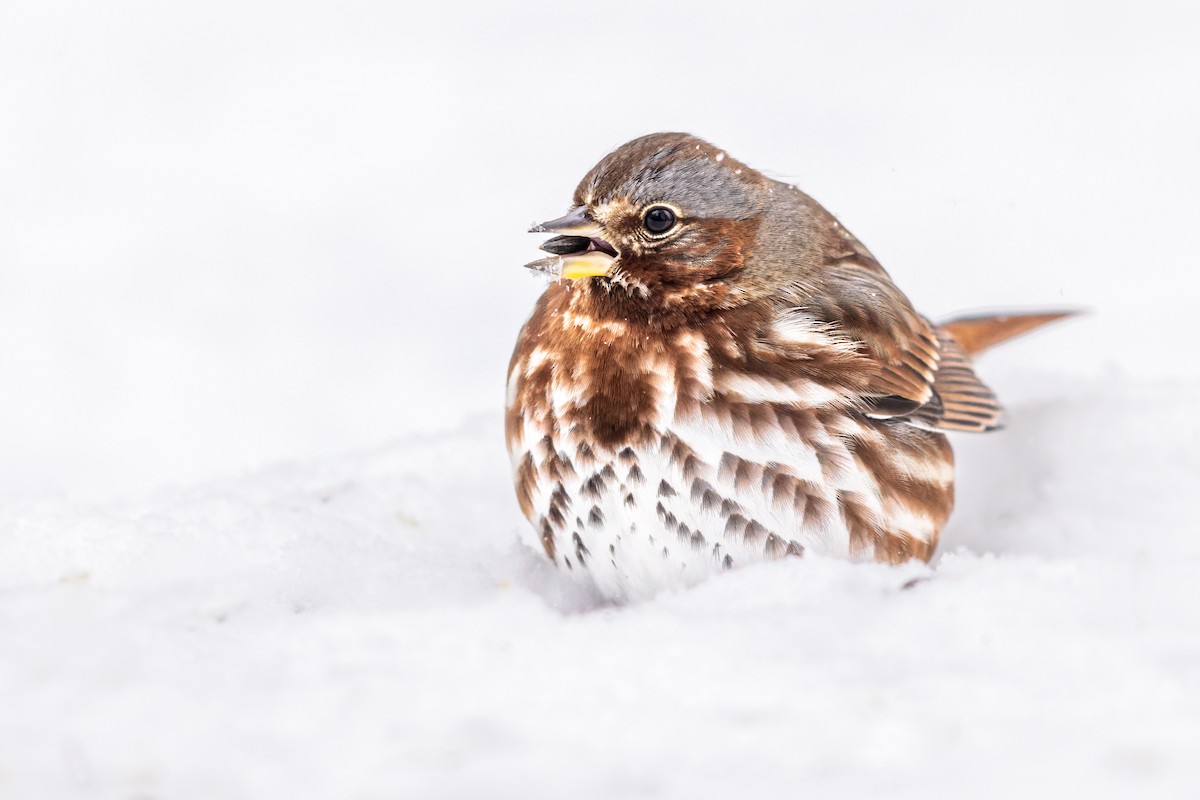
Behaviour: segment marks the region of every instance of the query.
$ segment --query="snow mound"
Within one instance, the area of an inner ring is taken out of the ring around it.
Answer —
[[[86,505],[42,500],[0,510],[0,795],[18,797],[418,797],[795,796],[1011,796],[1032,787],[1069,796],[1187,795],[1200,787],[1200,609],[1194,590],[1200,566],[1200,514],[1193,493],[1200,468],[1194,422],[1200,383],[1129,383],[1116,376],[1081,384],[1043,375],[1034,398],[1011,408],[1009,431],[986,437],[959,437],[960,505],[935,566],[886,567],[806,558],[737,570],[696,588],[628,607],[607,607],[516,541],[521,519],[511,495],[498,418],[480,419],[451,435],[416,439],[339,460],[284,466],[222,482],[161,492],[141,501]]]

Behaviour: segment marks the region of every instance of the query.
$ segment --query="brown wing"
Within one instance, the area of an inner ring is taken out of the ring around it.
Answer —
[[[871,350],[874,359],[878,360],[878,371],[863,398],[869,415],[876,418],[902,419],[916,425],[944,430],[979,432],[994,430],[1001,426],[1002,408],[994,394],[977,376],[967,355],[955,339],[944,329],[936,329],[923,318],[933,344],[921,333],[907,335],[884,346],[876,344]],[[887,392],[881,396],[872,392]]]
[[[866,414],[872,418],[901,420],[926,428],[980,432],[999,428],[1002,410],[994,394],[976,375],[965,350],[947,330],[938,328],[918,313],[869,253],[857,248],[831,259],[824,273],[820,290],[807,298],[806,306],[841,336],[857,344],[865,374],[857,389]]]
[[[834,337],[855,347],[861,359],[854,369],[858,380],[833,382],[861,398],[865,413],[874,418],[904,420],[920,427],[967,431],[989,431],[1001,425],[1002,410],[995,396],[973,371],[970,356],[1006,339],[1069,314],[1061,312],[1020,315],[997,315],[963,318],[939,328],[917,313],[905,295],[897,288],[872,254],[822,207],[810,200],[809,209],[817,220],[822,257],[820,267],[797,282],[784,299],[822,323]]]
[[[933,325],[913,309],[909,301],[865,249],[832,258],[822,276],[821,287],[802,301],[808,310],[846,339],[856,343],[863,360],[864,376],[857,389],[870,416],[878,418],[905,417],[935,401],[935,381],[941,358],[941,343]]]
[[[1002,424],[1003,410],[994,394],[977,376],[966,353],[956,340],[943,328],[938,333],[941,357],[933,385],[934,396],[937,402],[928,404],[911,415],[914,422],[941,429],[974,432],[983,432],[998,429]]]
[[[941,357],[933,386],[934,392],[940,403],[927,405],[912,415],[914,421],[941,429],[977,432],[994,430],[1002,426],[1003,411],[995,395],[977,376],[971,363],[971,357],[995,345],[1048,323],[1073,315],[1075,310],[1026,314],[991,314],[960,318],[946,323],[937,329]]]
[[[861,343],[874,368],[865,393],[870,408],[882,416],[909,413],[930,402],[933,396],[932,386],[939,359],[939,343],[933,326],[915,310],[871,252],[827,211],[813,201],[815,215],[823,221],[826,260],[820,275],[819,304],[824,317],[848,337]]]

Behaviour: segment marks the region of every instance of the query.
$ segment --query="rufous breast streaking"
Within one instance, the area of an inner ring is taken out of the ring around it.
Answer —
[[[817,553],[894,563],[931,557],[953,504],[954,463],[945,431],[991,431],[1001,424],[1001,407],[971,367],[973,353],[1063,314],[976,317],[937,326],[918,313],[867,249],[818,203],[792,186],[772,180],[698,138],[677,132],[638,138],[607,155],[581,180],[567,215],[533,228],[554,235],[541,248],[552,255],[527,265],[554,277],[519,335],[508,373],[506,431],[519,505],[531,524],[532,542],[559,566],[617,600],[639,598],[753,562]]]

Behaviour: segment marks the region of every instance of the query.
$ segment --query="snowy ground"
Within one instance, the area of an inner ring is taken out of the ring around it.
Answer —
[[[1200,750],[1200,361],[1193,352],[1200,172],[1200,24],[1188,4],[1004,4],[985,13],[960,3],[656,6],[613,1],[601,10],[498,4],[410,12],[392,3],[26,4],[0,14],[0,798],[922,796],[1200,796]],[[933,317],[984,306],[1090,306],[1092,314],[994,352],[981,369],[1009,406],[1010,428],[991,437],[959,437],[959,506],[934,567],[882,568],[809,559],[737,571],[693,590],[627,608],[604,607],[519,545],[498,410],[510,342],[540,287],[519,269],[534,251],[524,226],[562,210],[579,175],[610,146],[653,129],[687,129],[800,184],[832,208]]]
[[[1200,786],[1200,603],[1196,603],[1200,515],[1191,499],[1200,464],[1195,444],[1170,433],[1200,401],[1197,387],[1142,385],[1097,402],[1100,383],[1071,388],[1049,379],[1037,400],[1017,405],[1009,432],[964,449],[964,505],[935,569],[867,567],[814,559],[750,568],[634,608],[604,608],[514,541],[517,526],[494,417],[475,421],[456,434],[414,440],[344,459],[294,465],[118,504],[19,503],[0,514],[3,741],[0,795],[130,797],[753,796],[806,790],[820,796],[1009,796],[1032,788],[1060,796],[1186,796]]]

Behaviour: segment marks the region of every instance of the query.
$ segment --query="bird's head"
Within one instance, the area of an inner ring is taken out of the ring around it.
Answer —
[[[708,306],[732,302],[738,290],[728,280],[744,268],[753,249],[774,182],[706,142],[684,133],[657,133],[633,140],[608,154],[588,172],[575,191],[571,210],[565,216],[534,226],[531,231],[558,234],[541,245],[552,256],[528,264],[610,295],[624,295],[657,305],[702,302]]]

